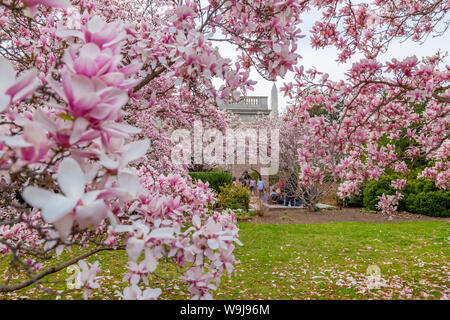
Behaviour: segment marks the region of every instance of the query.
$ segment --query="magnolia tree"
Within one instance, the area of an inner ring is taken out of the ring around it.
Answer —
[[[350,1],[304,1],[300,3],[301,13],[312,8],[321,10],[322,18],[316,22],[311,30],[311,43],[314,48],[335,47],[338,51],[337,62],[345,62],[356,54],[363,55],[363,59],[354,63],[343,81],[332,81],[327,74],[314,69],[306,70],[301,66],[294,67],[294,81],[285,84],[282,90],[290,102],[287,112],[281,119],[263,118],[256,120],[256,128],[278,128],[280,132],[280,163],[278,176],[283,180],[294,181],[295,196],[313,207],[337,182],[339,186],[338,197],[346,198],[358,193],[364,181],[379,178],[387,168],[393,169],[406,177],[417,160],[426,159],[427,166],[418,176],[433,179],[438,187],[448,189],[450,185],[449,154],[450,68],[442,65],[446,54],[438,52],[434,55],[420,59],[414,56],[401,60],[395,58],[386,62],[379,61],[379,54],[388,52],[392,39],[410,40],[422,43],[430,36],[442,36],[449,27],[448,13],[450,6],[449,1],[379,1],[354,4]],[[399,191],[394,195],[381,195],[378,206],[384,213],[394,212],[406,183],[405,179],[393,181],[393,187]],[[395,142],[407,139],[409,148],[400,152],[395,148]]]
[[[8,276],[0,285],[0,292],[10,292],[32,285],[47,291],[45,277],[76,263],[82,268],[77,281],[86,297],[100,286],[97,276],[101,267],[98,262],[89,265],[84,259],[102,250],[125,250],[128,256],[127,273],[123,280],[127,285],[117,296],[126,299],[155,299],[162,293],[153,280],[169,275],[160,273],[159,265],[172,267],[187,291],[196,299],[209,299],[224,273],[234,272],[234,246],[239,243],[235,216],[229,212],[218,213],[210,209],[214,199],[208,186],[200,182],[193,184],[184,166],[171,163],[169,129],[188,125],[198,118],[222,130],[229,120],[216,106],[221,103],[238,98],[249,80],[249,67],[254,66],[266,77],[282,76],[297,63],[296,44],[301,5],[291,1],[216,1],[22,0],[0,0],[0,61],[2,75],[0,85],[0,167],[1,171],[0,252],[10,263]],[[223,58],[214,44],[225,41],[235,45],[239,56],[236,62]],[[83,252],[55,265],[51,257],[74,247]],[[211,82],[216,78],[222,83],[218,89]]]
[[[450,188],[450,139],[450,67],[442,65],[445,55],[439,52],[432,56],[420,59],[414,56],[401,60],[395,59],[385,62],[378,61],[379,53],[389,52],[389,43],[396,38],[424,42],[428,36],[441,36],[449,26],[448,13],[450,6],[449,1],[379,1],[368,4],[353,5],[350,1],[331,1],[324,5],[322,21],[316,22],[312,30],[312,46],[319,48],[334,46],[339,50],[338,60],[344,62],[356,53],[363,54],[364,58],[354,63],[342,81],[332,81],[327,74],[314,69],[306,70],[302,67],[296,67],[294,82],[286,84],[282,90],[293,101],[287,112],[293,120],[292,126],[301,126],[304,133],[299,151],[300,179],[303,184],[321,184],[330,179],[340,183],[338,194],[342,199],[357,193],[364,180],[378,179],[388,168],[406,176],[411,168],[407,165],[418,159],[426,159],[428,165],[418,176],[433,179],[438,187],[446,189]],[[391,213],[395,210],[407,180],[401,179],[393,182],[393,187],[398,190],[396,195],[381,195],[378,206],[384,213]],[[402,153],[397,152],[394,143],[401,139],[408,139],[409,147]]]
[[[255,145],[253,148],[257,154],[258,165],[265,167],[272,166],[274,170],[270,173],[285,184],[286,191],[289,195],[302,202],[306,206],[311,210],[315,210],[317,203],[327,194],[335,184],[333,179],[325,179],[302,181],[302,162],[299,161],[299,153],[304,152],[305,147],[310,148],[305,144],[304,139],[310,136],[311,129],[299,120],[294,112],[290,112],[279,117],[273,115],[267,116],[262,114],[257,116],[250,122],[236,122],[234,131],[248,132],[252,130],[255,135],[253,141]],[[332,156],[337,157],[341,156],[340,152],[335,152]],[[250,140],[246,147],[246,152],[250,151]],[[262,162],[266,157],[272,161],[266,163]],[[323,162],[323,158],[317,157],[314,160]],[[272,139],[277,139],[276,143]],[[314,162],[318,166],[321,164]],[[262,158],[259,153],[263,154]],[[276,134],[272,133],[276,130]]]

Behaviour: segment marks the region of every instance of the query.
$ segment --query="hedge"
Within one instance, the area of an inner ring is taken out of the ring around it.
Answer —
[[[407,185],[403,193],[405,197],[402,199],[405,205],[405,210],[409,212],[413,212],[425,215],[441,217],[450,217],[450,191],[437,188],[432,181],[423,179],[408,181]]]
[[[209,171],[207,172],[189,172],[189,174],[194,181],[199,180],[206,183],[207,182],[209,183],[209,187],[214,190],[218,193],[220,193],[220,187],[226,185],[230,183],[232,179],[232,175],[230,173],[221,171],[222,172],[217,172]]]
[[[445,217],[450,217],[450,191],[437,188],[432,180],[425,179],[409,179],[404,190],[400,192],[405,196],[399,200],[397,211],[405,211],[413,213],[417,213],[430,216]],[[370,181],[365,187],[363,193],[363,203],[366,208],[373,210],[379,210],[376,206],[378,199],[383,193],[387,195],[393,195],[396,191],[391,185],[392,181],[400,178],[400,176],[395,174],[387,174],[382,176],[377,180]]]
[[[383,175],[377,180],[372,180],[368,182],[363,191],[363,206],[371,210],[378,210],[377,205],[379,201],[378,197],[384,195],[392,195],[396,194],[396,190],[392,187],[391,183],[392,181],[400,178],[400,176],[395,174],[391,175]],[[399,211],[405,211],[404,201],[400,200],[397,209]]]

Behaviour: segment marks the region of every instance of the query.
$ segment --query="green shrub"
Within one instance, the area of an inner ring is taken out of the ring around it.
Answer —
[[[450,217],[450,191],[446,190],[438,189],[435,185],[433,181],[426,179],[409,179],[404,190],[400,192],[405,196],[399,200],[398,211],[405,211],[413,213],[417,213],[430,216],[445,217]],[[364,189],[363,203],[365,207],[371,210],[379,210],[376,206],[378,199],[383,193],[387,195],[393,195],[396,191],[391,185],[392,181],[400,178],[400,176],[393,174],[387,174],[382,176],[377,180],[370,181]]]
[[[228,208],[231,209],[240,209],[248,211],[249,207],[250,197],[249,199],[249,194],[246,188],[245,188],[240,185],[235,186],[229,183],[228,185],[220,187],[220,191],[218,199],[221,208],[224,209]]]
[[[207,182],[209,183],[209,187],[214,190],[218,193],[220,192],[220,187],[228,184],[231,182],[232,178],[231,174],[227,172],[221,171],[219,172],[213,171],[209,172],[189,172],[189,174],[194,181],[199,180],[200,180],[205,183]]]
[[[400,178],[400,176],[393,174],[389,175],[383,175],[377,180],[373,180],[368,182],[364,189],[363,194],[363,204],[367,209],[374,210],[379,210],[377,206],[379,199],[377,198],[383,194],[388,195],[392,195],[396,194],[396,190],[390,185],[392,181]],[[405,211],[404,199],[400,199],[398,207],[398,211]]]
[[[421,214],[429,216],[444,217],[450,217],[450,191],[444,190],[436,190],[434,191],[423,191],[416,194],[412,193],[407,194],[405,202],[407,211]]]
[[[346,207],[363,207],[363,192],[361,191],[358,193],[360,194],[354,195],[352,197],[344,199],[339,198],[336,194],[333,194],[333,197],[339,206]]]

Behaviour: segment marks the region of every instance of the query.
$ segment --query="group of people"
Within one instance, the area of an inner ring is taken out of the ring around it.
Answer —
[[[255,178],[250,176],[246,173],[241,177],[240,177],[238,181],[237,182],[235,177],[233,177],[233,184],[236,185],[241,184],[244,188],[248,189],[251,195],[253,195],[257,192],[258,195],[261,199],[261,197],[265,197],[266,202],[268,197],[268,196],[264,181],[263,181],[260,176],[257,181]]]
[[[270,195],[268,194],[268,190],[260,176],[257,180],[246,173],[244,175],[237,180],[233,177],[232,181],[234,185],[241,185],[249,191],[251,195],[255,195],[256,191],[259,198],[263,198],[264,201],[272,204],[276,204],[294,207],[294,206],[298,207],[306,205],[308,201],[307,190],[302,185],[298,183],[296,177],[293,175],[288,178],[286,182],[280,181],[277,185],[273,186]]]
[[[308,204],[308,194],[306,189],[301,185],[297,181],[293,175],[286,181],[286,185],[283,181],[279,181],[278,185],[273,187],[270,196],[270,200],[272,204],[277,204],[286,206],[297,207],[303,206]]]

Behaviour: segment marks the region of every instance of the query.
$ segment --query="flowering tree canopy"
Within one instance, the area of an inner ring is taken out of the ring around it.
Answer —
[[[450,178],[449,146],[450,100],[450,67],[442,65],[445,57],[439,50],[435,55],[419,59],[415,55],[402,60],[394,59],[384,62],[379,61],[378,56],[388,50],[392,39],[409,39],[423,43],[427,37],[442,35],[449,27],[448,13],[450,6],[449,1],[375,1],[369,4],[352,5],[350,1],[325,3],[323,10],[323,19],[316,22],[312,30],[311,44],[317,48],[333,46],[339,50],[338,61],[344,62],[357,53],[364,54],[364,58],[354,63],[347,72],[344,80],[336,81],[329,79],[329,75],[314,69],[306,70],[302,67],[295,67],[294,81],[286,84],[282,90],[291,101],[286,120],[294,127],[301,127],[304,134],[300,139],[301,147],[299,151],[300,168],[299,175],[302,184],[312,186],[331,181],[339,182],[338,197],[347,198],[359,192],[359,188],[365,180],[377,179],[389,168],[406,176],[417,159],[425,159],[426,167],[418,176],[433,179],[438,187],[448,189]],[[396,183],[393,187],[398,190],[396,195],[382,195],[378,206],[383,212],[392,213],[402,196],[400,184]],[[402,139],[407,139],[408,147],[399,153],[394,144]]]

